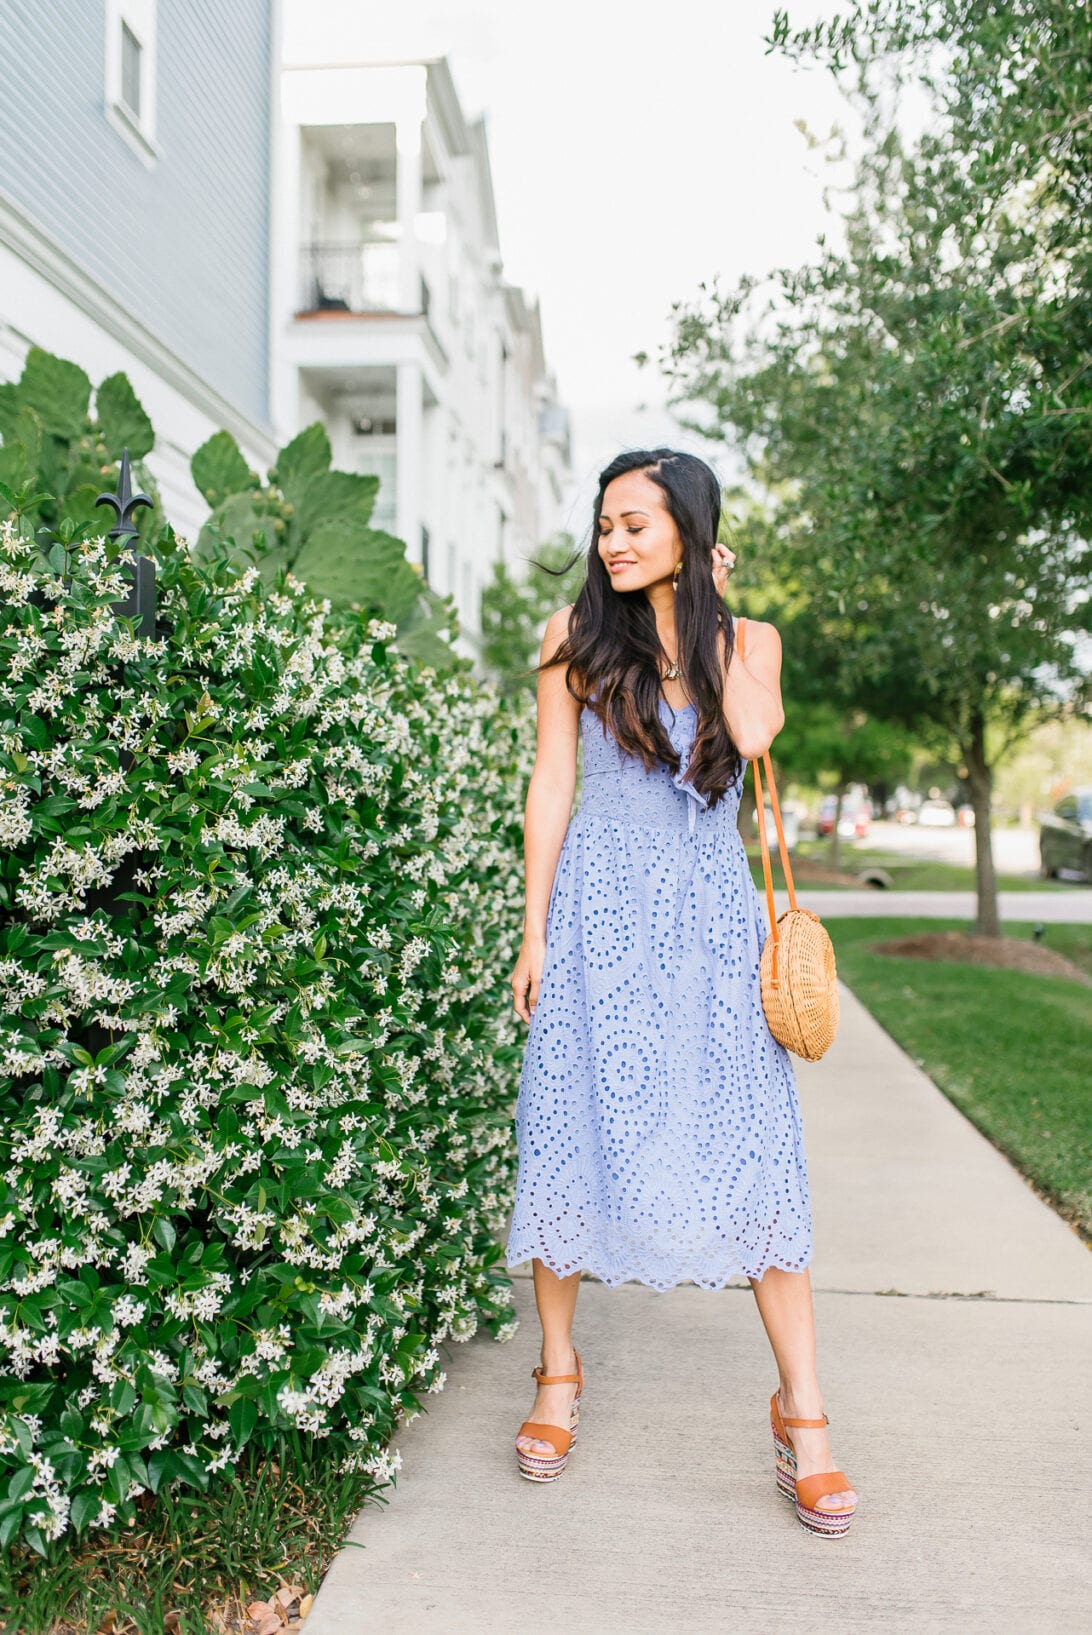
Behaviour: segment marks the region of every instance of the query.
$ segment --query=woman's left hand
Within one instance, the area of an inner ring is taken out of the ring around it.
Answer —
[[[712,556],[712,570],[715,587],[719,596],[723,598],[725,594],[729,575],[734,567],[736,558],[735,553],[726,545],[719,543],[713,547]]]

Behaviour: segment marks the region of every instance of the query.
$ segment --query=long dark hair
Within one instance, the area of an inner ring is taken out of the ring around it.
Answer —
[[[697,716],[687,778],[715,807],[742,768],[743,761],[723,719],[723,677],[734,646],[731,620],[712,578],[712,550],[718,538],[722,508],[721,485],[709,464],[691,453],[661,447],[620,452],[600,473],[584,584],[570,614],[568,635],[548,662],[532,667],[531,673],[565,662],[567,691],[596,715],[625,751],[641,758],[647,772],[658,759],[674,774],[680,770],[681,758],[669,739],[660,711],[662,649],[653,608],[643,589],[621,591],[614,589],[599,551],[600,519],[606,486],[617,476],[639,469],[662,488],[683,547],[675,600],[679,668]],[[582,554],[579,548],[561,569],[544,569],[564,575]]]

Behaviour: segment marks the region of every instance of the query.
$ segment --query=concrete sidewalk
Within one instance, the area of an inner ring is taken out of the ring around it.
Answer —
[[[1082,1626],[1092,1594],[1088,1538],[1092,1257],[1074,1233],[920,1071],[842,984],[840,1035],[821,1063],[796,1063],[804,1115],[814,1216],[813,1283],[821,1379],[835,1458],[861,1495],[849,1535],[825,1540],[807,1534],[775,1487],[767,1403],[778,1377],[746,1278],[715,1294],[687,1284],[662,1293],[634,1283],[610,1290],[587,1276],[580,1289],[575,1335],[587,1369],[579,1441],[561,1481],[540,1487],[518,1477],[512,1441],[531,1407],[539,1338],[529,1266],[515,1279],[520,1331],[504,1346],[483,1333],[448,1350],[446,1387],[395,1440],[404,1464],[386,1505],[366,1508],[326,1578],[306,1626],[308,1635],[670,1635],[876,1635],[1062,1635]]]
[[[801,885],[795,882],[797,901],[825,918],[862,917],[917,917],[964,921],[972,927],[977,913],[977,897],[974,891],[863,889]],[[1081,888],[998,892],[998,912],[1001,923],[1092,924],[1092,890]],[[787,896],[780,888],[776,896],[779,908],[787,907]],[[759,885],[760,897],[764,904],[764,887]]]

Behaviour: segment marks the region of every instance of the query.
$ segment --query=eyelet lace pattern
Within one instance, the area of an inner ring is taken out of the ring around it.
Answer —
[[[683,761],[676,776],[661,762],[647,774],[639,758],[627,755],[587,707],[581,714],[584,766],[581,806],[570,820],[555,873],[548,910],[545,965],[526,1041],[515,1114],[519,1169],[506,1257],[509,1269],[539,1257],[560,1276],[585,1268],[609,1286],[635,1280],[662,1291],[682,1281],[717,1290],[738,1272],[760,1278],[768,1266],[803,1271],[812,1257],[810,1201],[802,1119],[791,1056],[770,1034],[761,1002],[759,967],[767,927],[736,824],[744,771],[715,808],[684,780],[696,718],[692,704],[676,713],[662,700],[666,728]]]

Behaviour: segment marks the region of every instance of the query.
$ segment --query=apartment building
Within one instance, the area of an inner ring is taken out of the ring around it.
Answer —
[[[557,528],[570,466],[569,423],[544,356],[540,309],[503,278],[484,121],[464,118],[446,56],[397,61],[284,61],[275,145],[273,417],[284,436],[319,418],[329,430],[336,466],[380,476],[375,524],[398,535],[434,590],[454,596],[462,629],[461,650],[475,657],[480,639],[480,595],[498,558],[519,574],[523,561]]]
[[[278,5],[270,0],[79,0],[59,5],[9,0],[0,7],[0,58],[6,70],[0,103],[0,379],[18,378],[31,344],[78,362],[95,383],[119,369],[128,374],[156,429],[157,445],[148,461],[174,526],[192,537],[208,510],[189,478],[189,459],[210,432],[227,427],[255,466],[271,465],[276,449],[270,410],[270,219],[272,110],[280,54]]]

